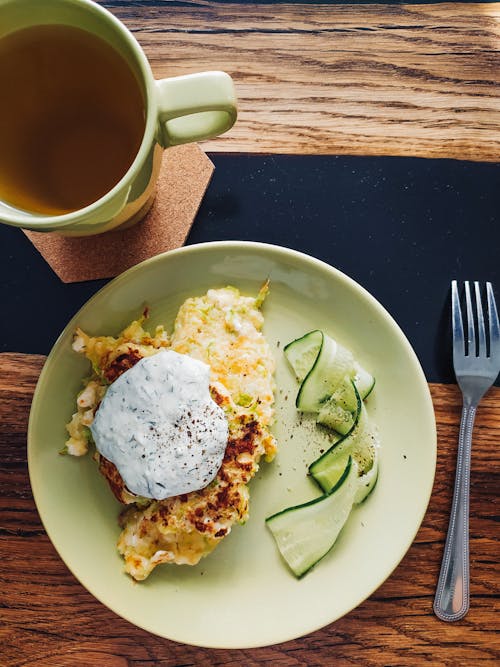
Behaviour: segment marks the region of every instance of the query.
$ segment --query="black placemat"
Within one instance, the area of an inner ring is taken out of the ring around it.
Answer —
[[[449,341],[449,285],[451,278],[493,281],[500,302],[500,234],[499,217],[500,165],[460,161],[386,157],[211,155],[216,171],[187,243],[226,239],[254,240],[287,246],[318,257],[350,275],[372,293],[391,313],[413,344],[429,381],[453,382]],[[84,302],[108,281],[97,281],[68,285],[62,284],[20,231],[0,224],[0,302],[2,309],[0,340],[0,351],[47,353],[65,324]]]

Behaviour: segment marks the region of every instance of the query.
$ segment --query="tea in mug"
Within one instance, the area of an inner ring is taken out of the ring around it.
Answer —
[[[82,29],[61,25],[40,25],[20,30],[0,38],[0,199],[15,207],[37,213],[59,215],[85,207],[105,194],[124,176],[137,154],[145,129],[145,103],[139,83],[123,56],[105,41]]]

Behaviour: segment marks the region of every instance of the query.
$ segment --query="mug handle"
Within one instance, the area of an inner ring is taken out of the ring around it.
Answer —
[[[161,128],[161,142],[164,147],[177,145],[217,136],[230,129],[233,125],[237,116],[236,98],[233,80],[227,73],[220,71],[211,71],[163,79],[156,81],[159,103],[159,117]]]

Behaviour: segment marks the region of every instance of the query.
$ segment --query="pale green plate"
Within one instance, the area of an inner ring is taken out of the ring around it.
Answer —
[[[150,259],[119,276],[91,299],[69,323],[47,359],[34,396],[28,432],[28,460],[33,493],[46,531],[65,563],[84,586],[105,605],[134,624],[168,639],[200,646],[234,648],[263,646],[296,638],[331,623],[365,600],[392,572],[413,541],[429,501],[435,469],[436,438],[434,414],[427,383],[413,350],[395,322],[374,298],[347,276],[319,261],[299,253],[271,245],[239,242],[219,242],[187,247]],[[264,464],[251,485],[250,519],[246,525],[236,527],[220,546],[197,566],[159,566],[145,582],[137,584],[122,572],[122,561],[116,551],[118,505],[89,456],[79,459],[57,454],[65,442],[65,425],[73,410],[75,395],[89,369],[85,360],[71,350],[72,335],[77,325],[93,334],[114,334],[142,312],[145,302],[151,307],[151,326],[163,321],[170,328],[177,309],[186,297],[202,294],[209,288],[231,284],[252,295],[269,276],[272,290],[264,306],[265,331],[277,361],[276,423],[274,429],[281,451],[273,464]],[[334,549],[303,580],[297,581],[283,563],[263,519],[286,506],[309,500],[318,493],[305,471],[318,452],[308,446],[308,423],[300,425],[293,405],[297,386],[283,359],[282,347],[313,328],[323,329],[353,351],[364,366],[376,375],[377,385],[367,407],[379,426],[382,443],[379,483],[367,502],[353,512]]]

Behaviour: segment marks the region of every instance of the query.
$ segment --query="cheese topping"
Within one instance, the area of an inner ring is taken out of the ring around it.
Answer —
[[[164,350],[152,356],[144,358],[117,378],[107,390],[90,428],[98,451],[116,466],[129,491],[139,496],[160,500],[204,488],[214,479],[222,463],[228,439],[228,424],[223,410],[210,398],[209,385],[210,368],[207,364],[171,350]]]

